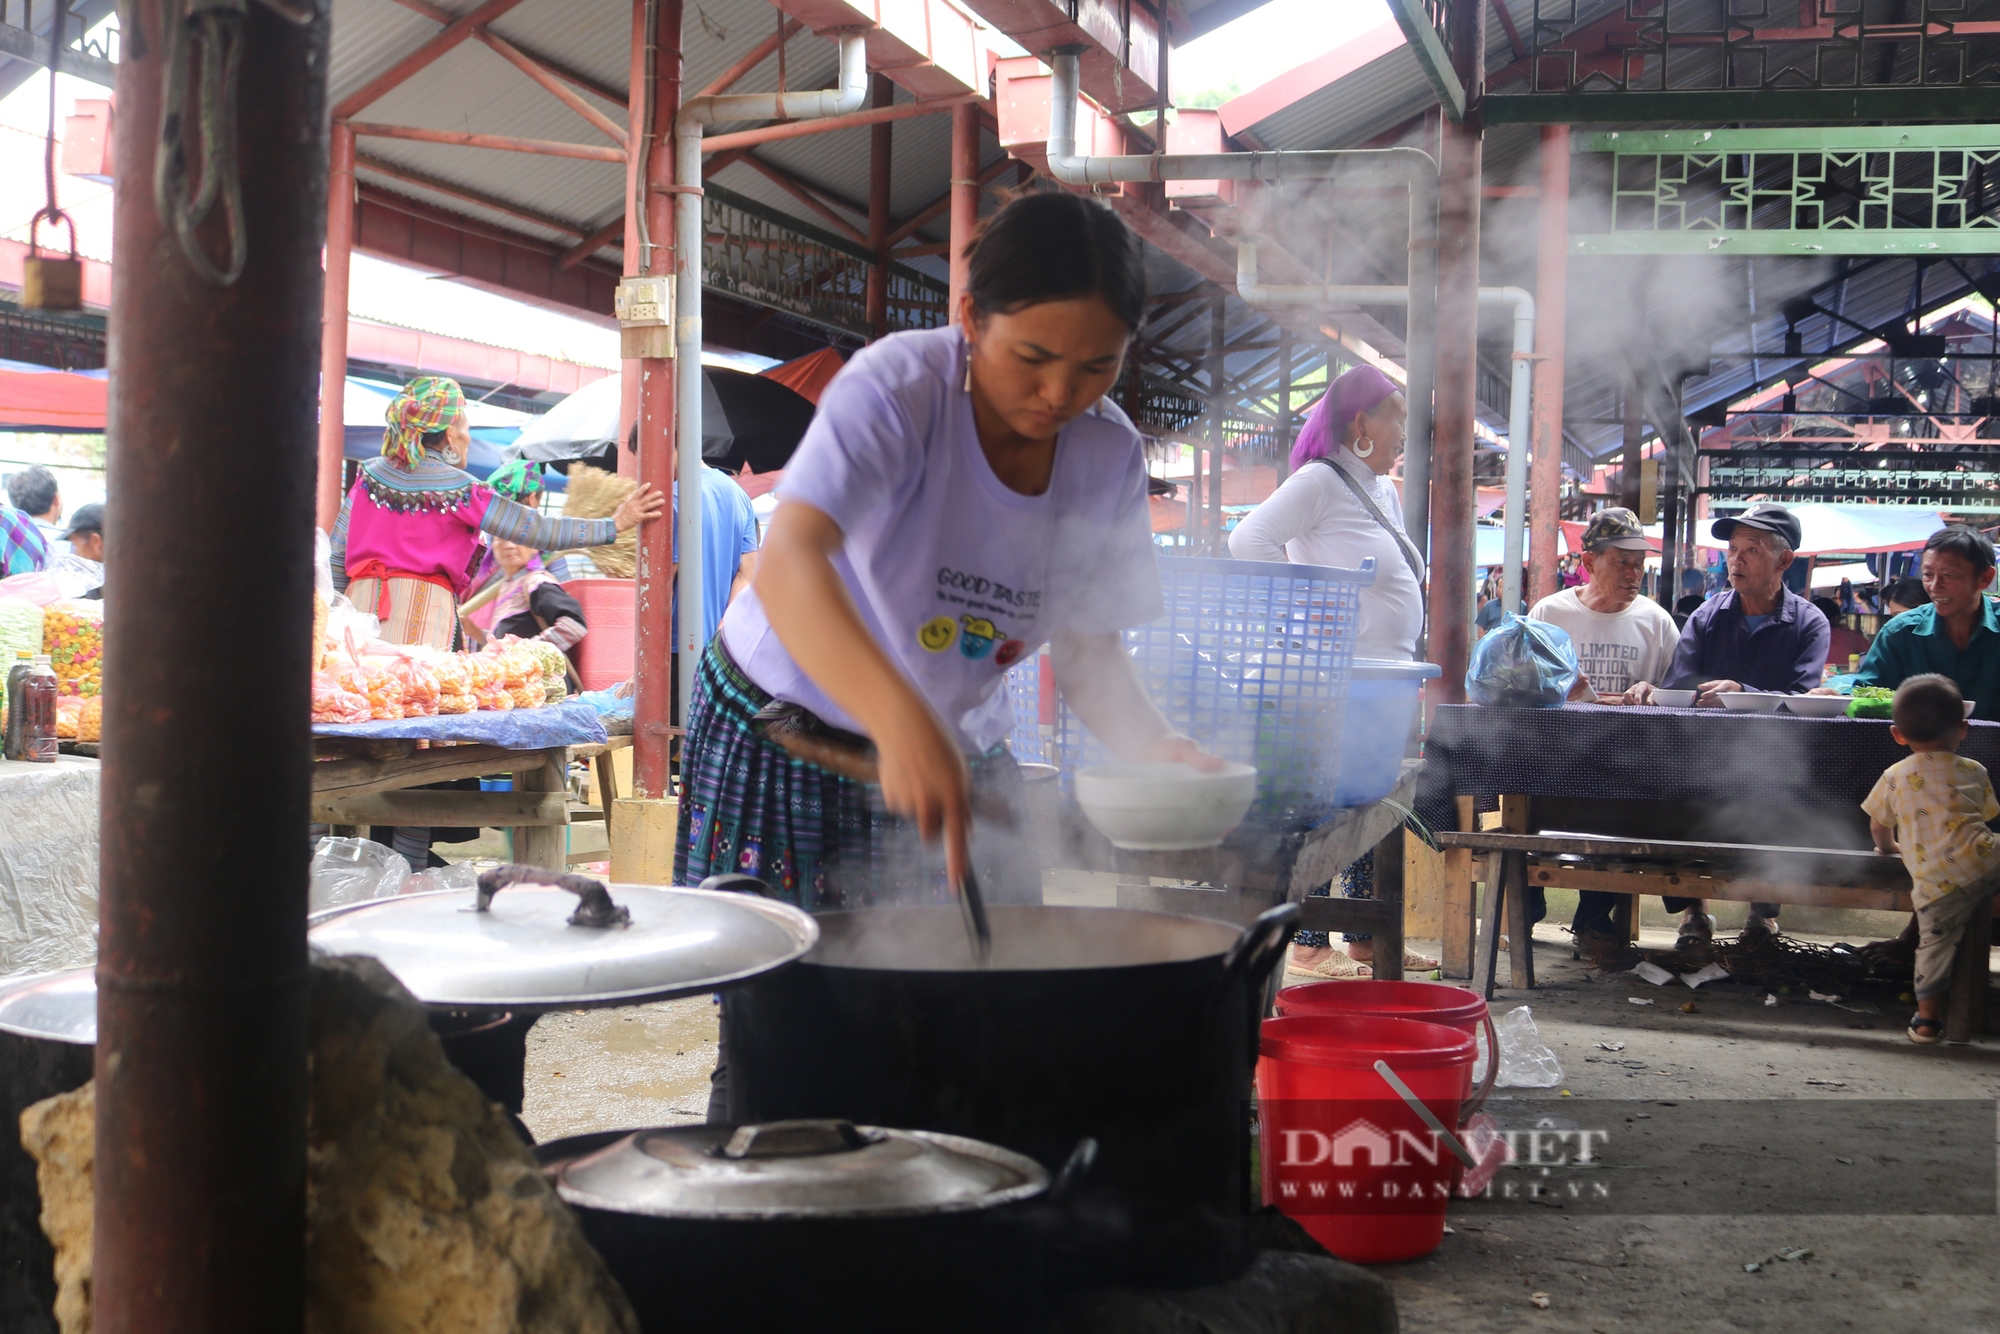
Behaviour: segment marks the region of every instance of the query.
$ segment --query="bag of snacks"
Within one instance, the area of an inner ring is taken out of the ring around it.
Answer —
[[[364,661],[361,669],[370,711],[369,715],[372,720],[395,720],[404,717],[402,684],[394,672],[380,660],[371,659]]]
[[[510,710],[515,706],[512,695],[505,685],[501,665],[493,656],[486,654],[466,655],[466,665],[471,677],[476,708],[480,710]]]
[[[61,695],[96,695],[101,691],[103,609],[101,601],[63,600],[51,604],[44,609],[42,652],[50,655]]]
[[[422,658],[438,682],[437,712],[442,715],[462,714],[475,710],[476,702],[473,695],[471,675],[461,655],[433,652]]]
[[[544,704],[560,703],[568,695],[567,660],[561,651],[548,641],[540,638],[517,640],[519,648],[535,657],[541,666]]]
[[[407,654],[383,660],[401,686],[403,717],[429,717],[439,714],[440,687],[437,676],[426,663]]]
[[[509,640],[490,649],[487,655],[498,665],[503,688],[509,692],[515,708],[536,708],[543,703],[540,662],[531,654],[522,649],[519,640]]]
[[[344,674],[337,670],[315,672],[311,678],[312,723],[355,723],[370,721],[370,705],[366,694],[349,688],[349,683],[359,684],[359,673],[350,666]]]
[[[80,742],[97,743],[102,739],[103,696],[99,695],[86,698],[82,700],[78,718],[77,737]]]
[[[79,719],[84,701],[80,696],[60,696],[56,703],[56,734],[58,739],[77,740]]]

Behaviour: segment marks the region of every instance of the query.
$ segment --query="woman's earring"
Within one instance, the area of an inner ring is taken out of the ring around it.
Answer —
[[[1354,444],[1349,446],[1350,450],[1356,457],[1364,459],[1371,457],[1375,449],[1375,445],[1372,438],[1364,435]]]
[[[966,354],[965,373],[963,389],[969,395],[972,388],[972,359],[974,348],[968,344]]]

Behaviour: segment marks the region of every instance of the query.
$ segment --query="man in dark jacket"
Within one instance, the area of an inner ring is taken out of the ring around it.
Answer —
[[[1717,520],[1711,529],[1716,539],[1728,542],[1727,564],[1730,588],[1696,608],[1681,635],[1670,674],[1672,687],[1697,689],[1697,707],[1719,707],[1721,694],[1740,692],[1801,693],[1821,686],[1831,632],[1824,614],[1785,587],[1783,579],[1801,539],[1799,521],[1781,505],[1756,504],[1740,516]]]
[[[1730,587],[1694,610],[1681,634],[1669,676],[1672,687],[1697,689],[1697,707],[1720,707],[1722,694],[1740,692],[1804,693],[1821,685],[1832,631],[1826,618],[1814,605],[1786,588],[1783,581],[1802,538],[1799,520],[1782,506],[1760,502],[1734,518],[1719,519],[1711,526],[1714,537],[1728,543],[1727,565]],[[1686,910],[1678,943],[1691,945],[1712,939],[1714,921],[1700,899],[1665,899],[1669,911]],[[1743,935],[1777,934],[1778,903],[1754,903]]]

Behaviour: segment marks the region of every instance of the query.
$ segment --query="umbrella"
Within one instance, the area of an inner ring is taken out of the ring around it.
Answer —
[[[808,400],[781,383],[733,369],[710,365],[703,372],[703,457],[707,462],[735,473],[747,463],[754,472],[770,472],[784,467],[815,411]],[[605,377],[571,394],[549,412],[526,425],[507,454],[530,461],[552,462],[591,457],[618,440],[620,383],[617,377]]]

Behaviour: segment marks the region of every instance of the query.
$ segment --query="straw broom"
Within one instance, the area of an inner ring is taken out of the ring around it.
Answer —
[[[636,488],[638,482],[591,467],[573,467],[568,474],[568,486],[564,511],[566,517],[581,519],[608,518]],[[588,557],[606,578],[634,578],[636,574],[637,527],[622,531],[612,544],[557,553],[552,555],[579,554]]]

